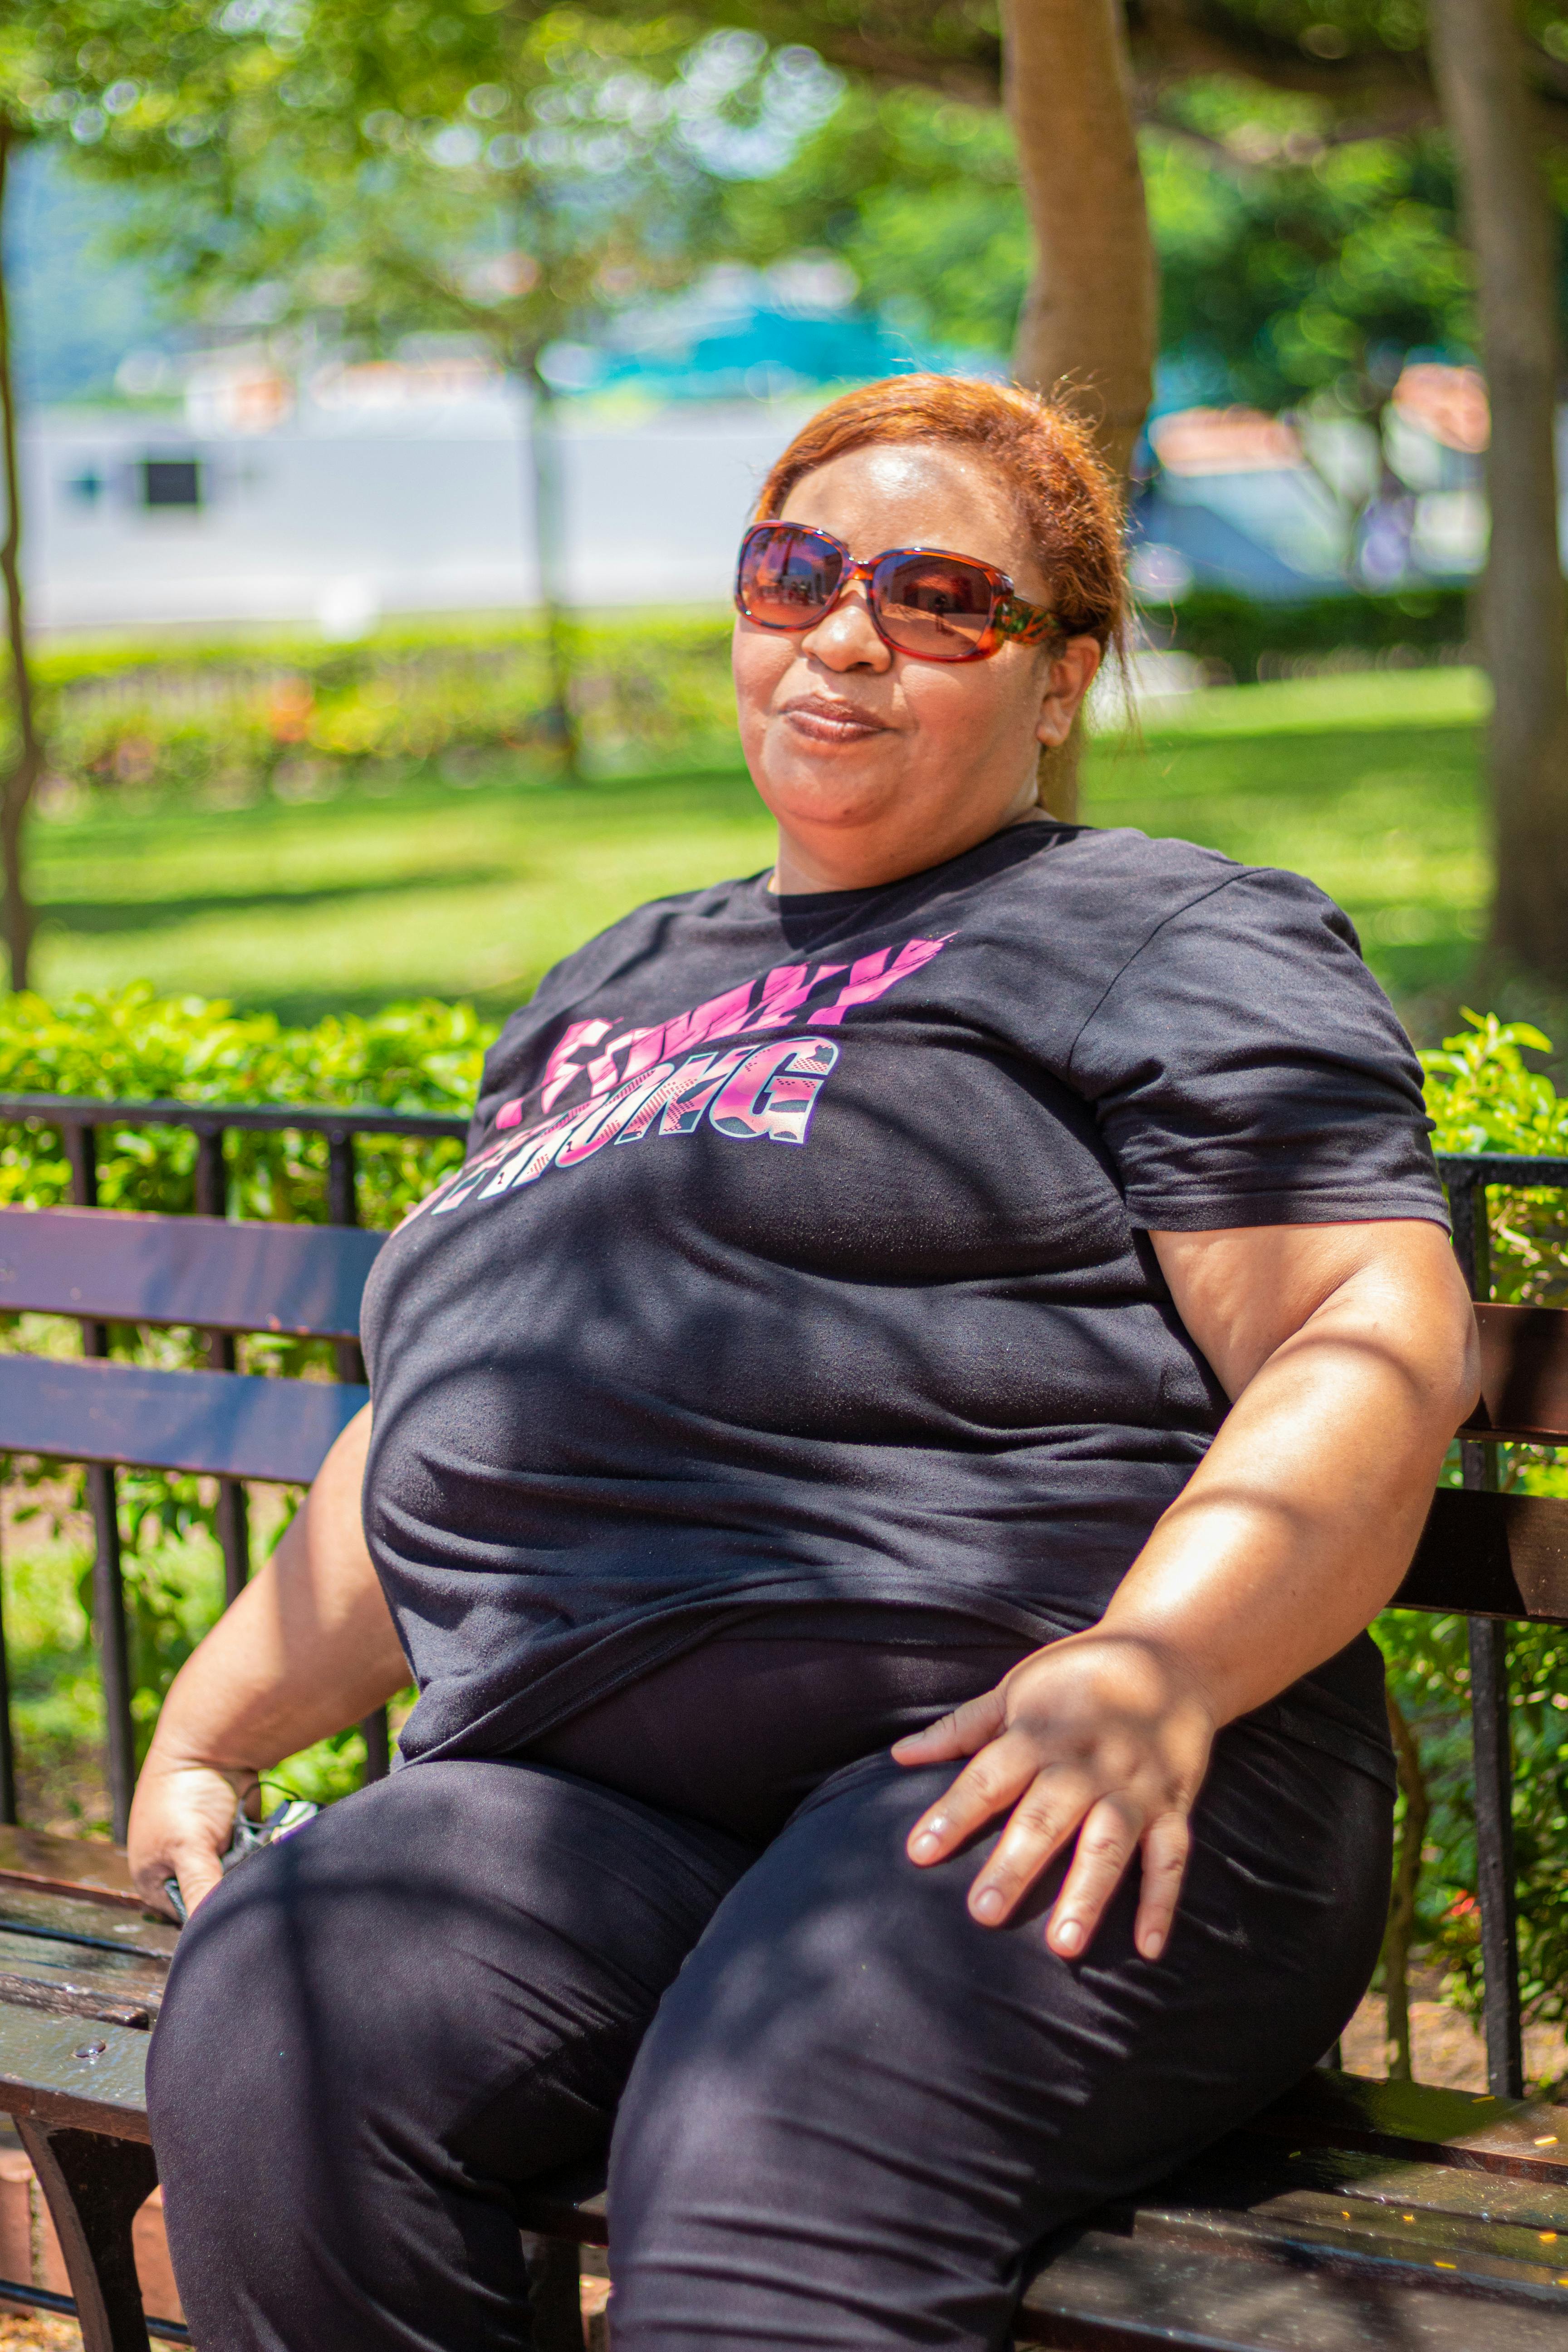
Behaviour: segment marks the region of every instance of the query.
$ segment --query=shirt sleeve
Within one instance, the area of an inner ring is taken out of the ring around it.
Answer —
[[[1415,1217],[1447,1225],[1446,1207],[1429,1142],[1419,1066],[1389,1003],[1363,963],[1351,920],[1309,881],[1281,871],[1246,868],[1164,920],[1118,972],[1077,1036],[1067,1074],[1091,1103],[1121,1176],[1131,1218],[1142,1229],[1203,1232],[1227,1226]]]

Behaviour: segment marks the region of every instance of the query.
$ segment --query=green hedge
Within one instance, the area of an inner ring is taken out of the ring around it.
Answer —
[[[342,647],[295,634],[201,645],[122,640],[44,650],[37,657],[49,768],[45,801],[84,792],[141,798],[188,793],[219,805],[240,805],[267,793],[299,800],[326,797],[358,776],[395,772],[432,772],[457,785],[482,780],[498,763],[554,765],[544,641],[536,625],[502,620],[383,630],[366,644]],[[582,622],[570,631],[574,660],[574,698],[586,751],[595,767],[641,766],[714,742],[734,742],[727,616]]]
[[[1412,666],[1455,656],[1473,635],[1467,591],[1435,587],[1382,594],[1332,594],[1293,603],[1261,602],[1215,588],[1194,588],[1175,605],[1148,605],[1142,618],[1153,643],[1190,654],[1238,682],[1289,674],[1298,665],[1318,667],[1344,653]]]
[[[387,625],[364,644],[343,647],[293,631],[204,642],[122,638],[43,647],[36,656],[50,761],[45,800],[62,809],[85,793],[136,800],[187,795],[217,805],[238,805],[270,793],[285,799],[327,798],[354,781],[433,774],[456,786],[494,776],[498,767],[552,769],[555,762],[543,639],[534,623],[504,619]],[[726,613],[659,618],[633,615],[584,620],[574,627],[574,697],[589,764],[606,772],[735,747]],[[1245,680],[1343,655],[1430,662],[1464,646],[1468,599],[1457,589],[1322,598],[1296,604],[1260,604],[1221,591],[1196,588],[1174,607],[1151,607],[1142,617],[1152,641],[1191,653],[1224,675]]]
[[[51,1005],[34,994],[0,995],[0,1090],[136,1100],[378,1106],[389,1110],[467,1116],[475,1098],[484,1051],[494,1033],[469,1007],[430,1001],[390,1007],[371,1017],[333,1017],[309,1028],[286,1029],[271,1013],[237,1013],[225,1002],[159,998],[142,983]],[[226,1139],[232,1212],[282,1221],[326,1222],[326,1139],[289,1131],[248,1134],[236,1129]],[[180,1129],[100,1129],[99,1189],[102,1206],[178,1213],[193,1206],[196,1139]],[[391,1226],[455,1159],[456,1144],[366,1137],[357,1140],[362,1223]],[[57,1131],[35,1122],[24,1127],[0,1125],[0,1202],[45,1206],[69,1199],[69,1173]]]
[[[1391,1611],[1376,1628],[1389,1666],[1391,1687],[1417,1737],[1432,1811],[1417,1906],[1419,1931],[1431,1958],[1447,1969],[1448,1995],[1473,2011],[1480,2005],[1481,1983],[1466,1633],[1463,1621]],[[1510,1637],[1514,1761],[1513,1816],[1519,1879],[1521,1979],[1529,2016],[1553,2020],[1568,2013],[1568,1634],[1551,1627],[1514,1627]],[[1568,1099],[1528,1066],[1527,1053],[1550,1054],[1551,1043],[1531,1026],[1467,1014],[1468,1030],[1423,1055],[1438,1150],[1568,1154]],[[1561,1192],[1491,1192],[1493,1290],[1500,1298],[1520,1303],[1568,1306],[1568,1201]],[[1568,1462],[1541,1447],[1501,1448],[1503,1484],[1517,1491],[1568,1496]]]
[[[469,1008],[429,1002],[287,1030],[270,1014],[237,1014],[224,1003],[157,999],[146,985],[51,1005],[33,995],[0,996],[0,1091],[239,1104],[380,1105],[390,1110],[468,1115],[490,1031]],[[79,1471],[0,1458],[25,1495],[18,1516],[44,1518],[44,1543],[6,1564],[7,1632],[27,1809],[102,1832],[106,1825],[81,1790],[93,1782],[102,1706],[89,1643],[90,1561],[71,1538],[70,1515],[82,1500]],[[222,1588],[212,1490],[192,1476],[130,1471],[120,1479],[124,1572],[135,1725],[143,1746],[173,1676],[216,1614]],[[279,1221],[327,1221],[326,1139],[298,1132],[235,1131],[226,1139],[232,1212]],[[99,1199],[107,1207],[184,1213],[193,1206],[196,1139],[179,1129],[99,1129]],[[459,1145],[363,1137],[356,1143],[362,1220],[388,1228],[457,1160]],[[58,1130],[37,1121],[0,1125],[0,1203],[45,1206],[70,1200],[69,1172]],[[357,1785],[363,1748],[353,1730],[289,1762],[287,1778],[300,1792],[329,1799]],[[251,1371],[331,1375],[330,1351],[322,1346],[263,1336],[241,1343],[241,1365]],[[193,1334],[115,1329],[110,1335],[114,1355],[175,1367],[202,1360]],[[49,1318],[10,1316],[6,1344],[46,1353],[76,1352],[76,1327]],[[283,1525],[275,1501],[258,1515],[258,1541],[264,1548]]]

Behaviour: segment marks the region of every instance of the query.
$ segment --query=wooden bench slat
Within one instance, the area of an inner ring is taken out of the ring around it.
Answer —
[[[58,1836],[14,1825],[0,1825],[0,1906],[5,1906],[6,1886],[11,1884],[83,1898],[102,1906],[129,1906],[140,1914],[143,1906],[133,1885],[123,1849],[102,1841]]]
[[[91,2022],[111,2023],[128,2030],[149,2032],[162,2000],[137,1997],[89,1981],[55,1981],[0,1969],[0,2007],[22,2006],[53,2015],[73,2017]]]
[[[1314,2244],[1420,2264],[1458,2267],[1465,2275],[1568,2289],[1568,2195],[1563,2188],[1450,2166],[1399,2161],[1340,2149],[1264,2149],[1256,2140],[1230,2138],[1115,2212],[1109,2210],[1091,2217],[1096,2226],[1121,2225],[1142,2232]]]
[[[26,2008],[5,2006],[0,2015],[0,2112],[142,2143],[151,2140],[146,2114],[145,2069],[150,2035],[121,2026],[58,2018]],[[101,2052],[86,2057],[76,2054],[100,2042]]]
[[[1568,1500],[1446,1488],[1437,1492],[1413,1564],[1391,1605],[1447,1612],[1568,1624]]]
[[[66,1208],[48,1210],[0,1209],[0,1308],[56,1313],[99,1320],[184,1326],[237,1333],[268,1332],[350,1339],[357,1338],[362,1289],[386,1234],[357,1229]]]
[[[67,1460],[131,1465],[287,1484],[309,1484],[337,1436],[370,1397],[364,1386],[206,1371],[166,1371],[110,1361],[0,1355],[0,1449]]]
[[[1185,2202],[1168,2206],[1157,2199],[1140,2208],[1134,2226],[1138,2234],[1184,2241],[1230,2242],[1242,2252],[1258,2246],[1310,2246],[1428,2268],[1455,2268],[1462,2276],[1548,2288],[1561,2286],[1568,2275],[1552,2244],[1542,2244],[1540,2232],[1521,2225],[1461,2221],[1437,2210],[1409,2207],[1410,2221],[1404,2224],[1387,2209],[1359,2198],[1347,2187],[1338,2193],[1303,2189],[1224,2208]],[[1568,2322],[1568,2293],[1564,2290],[1563,2315]]]
[[[1568,2186],[1568,2108],[1414,2084],[1379,2081],[1318,2068],[1282,2099],[1259,2114],[1246,2128],[1247,2135],[1303,2146],[1317,2145],[1486,2171],[1521,2179]]]
[[[101,1952],[108,1960],[125,1955],[165,1971],[176,1948],[179,1929],[174,1922],[117,1906],[111,1908],[88,1897],[57,1893],[42,1887],[12,1884],[0,1885],[0,1933],[63,1939],[79,1945],[85,1953]]]
[[[107,1922],[101,1906],[10,1887],[0,1891],[0,2002],[98,2019],[146,2032],[161,2009],[170,1962],[173,1934],[120,1915],[127,1932],[122,1939],[102,1934]],[[102,1950],[104,1943],[119,1943],[118,1950]]]
[[[1542,1443],[1568,1443],[1568,1309],[1482,1303],[1476,1309],[1481,1356],[1481,1400],[1476,1412],[1466,1424],[1466,1433]]]
[[[1251,2194],[1271,2194],[1266,2180],[1277,2179],[1283,2193],[1303,2188],[1337,2195],[1342,2201],[1384,2207],[1403,2215],[1407,2211],[1489,2221],[1534,2232],[1554,2231],[1563,2258],[1558,2270],[1568,2270],[1568,2183],[1546,2182],[1487,2170],[1387,2157],[1311,2143],[1287,2149],[1282,2141],[1264,2151],[1258,2141],[1244,2135],[1234,2144]],[[1197,2160],[1206,2168],[1221,2160],[1212,2153]],[[1228,2141],[1221,2144],[1226,2162],[1232,2161]]]
[[[1015,2343],[1065,2352],[1562,2352],[1568,2340],[1568,2290],[1465,2280],[1432,2268],[1297,2242],[1228,2251],[1092,2228],[1078,2233],[1027,2285],[1015,2322]]]

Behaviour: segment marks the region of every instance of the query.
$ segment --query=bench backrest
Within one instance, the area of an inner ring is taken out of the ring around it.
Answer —
[[[1396,1605],[1474,1617],[1568,1623],[1568,1500],[1499,1492],[1479,1486],[1439,1488],[1414,1563],[1396,1598]],[[1479,1404],[1459,1435],[1478,1446],[1503,1441],[1568,1446],[1568,1309],[1479,1303],[1476,1311],[1481,1343],[1482,1391]]]
[[[70,1316],[90,1324],[125,1323],[353,1341],[365,1277],[386,1236],[360,1230],[79,1210],[0,1209],[0,1308]],[[226,1369],[167,1372],[92,1358],[62,1360],[0,1354],[0,1448],[87,1462],[164,1468],[243,1480],[309,1483],[338,1433],[368,1399],[363,1384],[269,1380]]]
[[[138,1105],[0,1096],[0,1115],[58,1124],[68,1145],[78,1209],[0,1212],[0,1309],[57,1312],[82,1321],[85,1356],[75,1360],[0,1354],[0,1450],[86,1462],[98,1539],[95,1592],[117,1833],[122,1837],[134,1769],[113,1469],[130,1464],[216,1475],[228,1596],[249,1571],[244,1482],[308,1483],[337,1434],[366,1400],[354,1338],[363,1283],[384,1236],[357,1229],[353,1145],[360,1132],[461,1137],[461,1120],[265,1107]],[[1482,1359],[1482,1398],[1462,1434],[1463,1486],[1441,1488],[1396,1604],[1469,1618],[1489,2070],[1494,2093],[1516,2095],[1522,2081],[1513,1884],[1504,1620],[1568,1623],[1568,1500],[1497,1491],[1500,1443],[1568,1444],[1568,1309],[1501,1306],[1489,1300],[1487,1185],[1568,1188],[1568,1161],[1476,1154],[1440,1162],[1454,1214],[1455,1247],[1477,1300]],[[328,1138],[331,1226],[238,1224],[222,1217],[225,1129],[311,1127]],[[205,1213],[181,1218],[95,1212],[95,1134],[101,1126],[187,1125],[197,1133],[196,1205]],[[235,1370],[234,1336],[265,1331],[333,1341],[339,1381],[261,1380]],[[190,1327],[210,1334],[207,1370],[166,1372],[107,1360],[109,1324]],[[16,1822],[8,1703],[0,1636],[0,1823]],[[368,1769],[385,1769],[385,1728],[366,1724]]]
[[[74,1209],[0,1211],[0,1309],[69,1315],[81,1324],[83,1356],[69,1359],[0,1353],[0,1450],[84,1463],[96,1538],[93,1616],[104,1692],[110,1786],[116,1836],[123,1839],[134,1773],[129,1660],[121,1573],[116,1468],[132,1465],[215,1476],[226,1599],[235,1598],[250,1572],[247,1481],[308,1485],[338,1433],[368,1400],[357,1343],[361,1293],[384,1234],[359,1229],[355,1149],[359,1136],[460,1142],[468,1122],[452,1117],[298,1106],[142,1104],[34,1096],[0,1096],[0,1118],[58,1128],[71,1171]],[[327,1225],[229,1221],[225,1139],[230,1129],[303,1131],[325,1143]],[[195,1215],[152,1215],[97,1210],[97,1139],[103,1129],[187,1128],[195,1137]],[[237,1337],[271,1333],[330,1342],[337,1380],[260,1378],[237,1370]],[[171,1371],[110,1360],[110,1326],[188,1327],[205,1335],[206,1370]],[[17,1821],[10,1713],[0,1634],[0,1826]],[[387,1724],[380,1713],[363,1723],[368,1776],[387,1769]]]

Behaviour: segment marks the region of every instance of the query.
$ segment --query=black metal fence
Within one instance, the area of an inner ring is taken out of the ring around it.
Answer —
[[[194,1204],[197,1213],[224,1216],[228,1207],[224,1138],[230,1131],[290,1131],[326,1137],[328,1222],[347,1227],[359,1223],[355,1139],[361,1136],[462,1140],[468,1124],[461,1118],[312,1107],[135,1103],[33,1094],[0,1094],[0,1123],[37,1122],[56,1128],[63,1138],[77,1205],[97,1206],[97,1136],[106,1127],[175,1126],[197,1137]],[[1468,1620],[1488,2075],[1495,2095],[1520,2095],[1523,2083],[1511,1806],[1511,1769],[1505,1627],[1492,1619]],[[116,1473],[109,1466],[89,1466],[86,1475],[97,1542],[93,1581],[116,1836],[123,1840],[135,1770],[121,1580]],[[1452,1211],[1455,1249],[1474,1299],[1491,1297],[1489,1188],[1568,1190],[1568,1157],[1483,1154],[1441,1156],[1438,1163]],[[237,1480],[220,1480],[217,1517],[227,1601],[236,1597],[250,1572],[245,1489]],[[0,1625],[0,1822],[16,1821],[10,1702]],[[1487,1490],[1498,1486],[1498,1446],[1479,1441],[1461,1447],[1465,1486]],[[365,1720],[366,1778],[384,1776],[390,1759],[384,1711]],[[363,1363],[353,1341],[334,1347],[338,1379],[363,1381]],[[211,1333],[205,1341],[211,1366],[233,1370],[236,1343],[227,1334]],[[102,1323],[82,1323],[84,1353],[106,1356],[109,1336]]]
[[[460,1118],[303,1106],[195,1105],[177,1101],[131,1102],[34,1094],[0,1094],[0,1124],[36,1122],[59,1130],[69,1166],[74,1202],[86,1208],[98,1205],[98,1136],[100,1129],[163,1126],[187,1130],[197,1138],[193,1204],[196,1214],[225,1217],[229,1206],[224,1138],[230,1132],[284,1131],[326,1138],[328,1223],[344,1227],[359,1224],[355,1139],[366,1135],[421,1139],[464,1139],[469,1122]],[[84,1472],[95,1534],[93,1599],[104,1706],[110,1805],[115,1837],[124,1842],[135,1775],[130,1659],[126,1636],[116,1470],[110,1465],[91,1465]],[[218,1481],[216,1526],[223,1556],[226,1603],[236,1598],[251,1572],[246,1489],[237,1479]],[[3,1626],[0,1622],[0,1822],[17,1821],[14,1745]],[[363,1721],[367,1780],[384,1776],[391,1759],[385,1710],[379,1710]],[[365,1372],[356,1343],[334,1342],[334,1368],[339,1381],[362,1382]],[[228,1333],[210,1332],[205,1341],[210,1368],[232,1370],[236,1365],[236,1340]],[[110,1339],[104,1323],[82,1321],[83,1353],[106,1358]]]
[[[1489,2089],[1497,2096],[1522,2096],[1524,2081],[1511,1800],[1512,1774],[1506,1624],[1494,1619],[1470,1618],[1468,1623],[1478,1863]],[[1455,1250],[1474,1300],[1492,1296],[1490,1188],[1568,1190],[1568,1157],[1483,1154],[1439,1157],[1438,1165],[1449,1199]],[[1463,1482],[1468,1488],[1494,1491],[1499,1482],[1499,1447],[1482,1440],[1460,1445]]]

